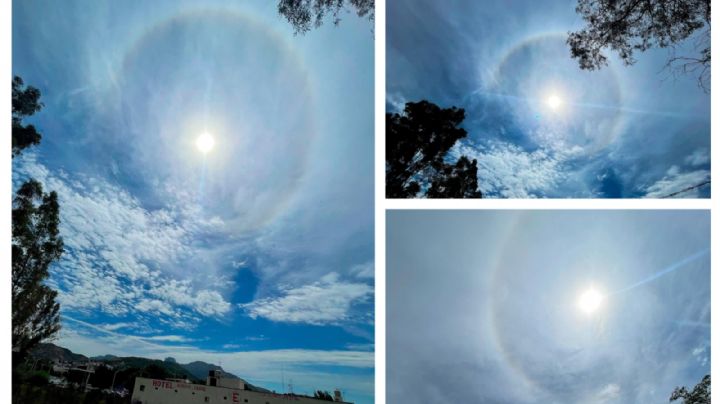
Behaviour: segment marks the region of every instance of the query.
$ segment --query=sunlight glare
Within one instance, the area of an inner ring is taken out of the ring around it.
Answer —
[[[604,296],[594,289],[589,289],[582,293],[578,301],[578,308],[584,313],[589,315],[597,311],[600,307],[604,299]]]
[[[559,110],[563,103],[563,100],[556,94],[552,94],[548,96],[546,100],[546,104],[551,110],[555,111]]]
[[[214,148],[215,142],[214,138],[208,132],[204,132],[197,138],[196,142],[196,146],[203,154],[207,154],[209,152]]]

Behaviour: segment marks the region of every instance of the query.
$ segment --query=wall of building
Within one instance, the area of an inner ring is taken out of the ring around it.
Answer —
[[[229,404],[239,403],[244,404],[326,404],[330,402],[306,397],[257,392],[220,387],[216,387],[163,380],[152,379],[137,377],[135,383],[131,404],[202,404],[209,403],[220,404],[224,403]]]

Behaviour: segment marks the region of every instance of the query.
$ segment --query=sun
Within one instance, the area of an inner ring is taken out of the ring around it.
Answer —
[[[578,300],[578,308],[584,313],[589,315],[597,311],[601,306],[604,300],[604,296],[596,290],[591,288],[587,290],[581,294]]]
[[[546,98],[545,103],[550,109],[554,111],[558,111],[562,106],[563,102],[562,98],[558,95],[554,93],[552,93]]]
[[[205,154],[209,153],[214,147],[215,141],[212,135],[204,131],[196,140],[195,144],[199,151]]]

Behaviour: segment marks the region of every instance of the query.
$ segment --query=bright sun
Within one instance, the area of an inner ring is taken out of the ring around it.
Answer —
[[[214,138],[208,132],[204,132],[197,138],[196,143],[196,148],[204,154],[208,153],[214,148],[215,142]]]
[[[556,94],[550,94],[546,99],[546,105],[551,109],[555,111],[559,110],[563,104],[563,100]]]
[[[578,301],[578,308],[583,312],[589,315],[597,311],[603,303],[604,297],[601,293],[594,289],[589,289],[582,293]]]

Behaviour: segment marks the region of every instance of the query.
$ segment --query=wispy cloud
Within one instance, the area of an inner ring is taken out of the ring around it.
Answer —
[[[710,171],[706,169],[702,169],[690,171],[681,171],[678,166],[672,166],[667,171],[664,177],[646,188],[646,192],[645,197],[652,198],[664,197],[672,194],[703,183],[710,179]],[[700,189],[695,189],[682,193],[677,197],[692,198],[698,198],[700,194]]]
[[[279,296],[259,299],[250,303],[238,305],[254,318],[262,317],[273,321],[295,323],[305,323],[317,325],[330,324],[336,324],[350,319],[353,304],[365,302],[372,296],[373,287],[365,283],[341,281],[337,273],[329,273],[317,282],[297,287],[288,287],[281,288]]]

